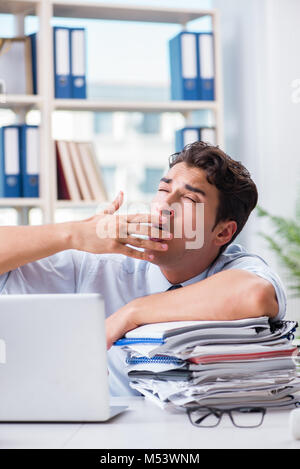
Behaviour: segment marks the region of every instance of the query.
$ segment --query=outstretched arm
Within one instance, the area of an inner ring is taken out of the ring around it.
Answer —
[[[19,267],[65,250],[72,249],[100,254],[109,253],[120,253],[134,258],[152,260],[145,250],[153,250],[160,251],[164,250],[163,244],[149,239],[131,236],[135,233],[159,239],[169,239],[170,233],[161,231],[153,226],[161,222],[161,217],[150,214],[138,214],[120,215],[116,213],[123,202],[123,195],[121,191],[117,198],[102,212],[82,221],[70,222],[37,226],[8,226],[0,227],[0,275]],[[130,246],[141,247],[143,251],[134,249]]]
[[[113,343],[128,331],[144,324],[159,322],[186,320],[231,320],[263,316],[275,317],[278,312],[278,305],[274,288],[271,283],[255,274],[241,269],[233,269],[220,272],[194,284],[174,290],[138,298],[129,303],[110,316],[106,321],[107,348],[110,348]]]

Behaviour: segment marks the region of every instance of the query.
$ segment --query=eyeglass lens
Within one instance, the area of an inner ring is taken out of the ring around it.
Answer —
[[[235,426],[240,427],[247,427],[251,428],[256,427],[261,425],[264,418],[265,411],[261,408],[250,408],[248,409],[234,409],[230,411],[231,417]]]
[[[238,427],[245,428],[251,428],[256,427],[261,425],[263,421],[265,413],[265,409],[261,408],[243,408],[224,410],[203,407],[193,410],[188,410],[189,417],[192,424],[199,427],[214,427],[218,425],[224,413],[229,415],[233,424]]]
[[[222,413],[216,410],[208,408],[199,408],[201,409],[194,410],[189,412],[189,416],[192,423],[197,426],[206,427],[213,427],[218,425],[221,419],[222,415]]]

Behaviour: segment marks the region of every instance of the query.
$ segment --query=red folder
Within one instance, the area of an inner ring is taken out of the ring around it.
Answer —
[[[283,350],[260,352],[256,353],[232,354],[207,355],[196,357],[189,358],[188,361],[195,364],[204,364],[218,362],[231,361],[254,360],[264,358],[276,358],[297,355],[298,351],[298,347],[295,347],[287,350]]]

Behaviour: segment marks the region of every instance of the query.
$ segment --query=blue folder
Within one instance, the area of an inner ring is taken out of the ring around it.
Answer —
[[[200,130],[202,130],[198,127],[189,126],[178,130],[175,133],[175,151],[177,152],[181,152],[186,145],[200,140]],[[194,138],[190,138],[188,137],[193,137]]]
[[[198,99],[210,101],[215,99],[215,81],[214,74],[215,76],[214,43],[214,38],[213,33],[197,33],[198,38],[197,43],[198,65],[198,88],[199,92]]]
[[[29,35],[31,42],[31,46],[32,64],[32,68],[33,86],[33,94],[37,94],[37,47],[36,43],[37,39],[37,33],[32,33],[34,34]]]
[[[181,152],[185,146],[194,142],[199,141],[205,142],[215,146],[216,142],[215,127],[203,127],[189,126],[178,130],[175,133],[175,152]]]
[[[54,72],[55,94],[55,98],[64,99],[72,98],[71,76],[70,71],[70,49],[69,28],[65,27],[53,27],[53,42],[54,64]]]
[[[5,126],[0,128],[0,197],[21,197],[21,179],[20,166],[19,143],[19,127],[15,124],[10,126]]]
[[[20,136],[20,162],[22,178],[23,197],[39,197],[39,155],[40,151],[39,144],[39,126],[21,125],[19,134]]]
[[[71,84],[71,90],[72,98],[79,99],[86,99],[86,58],[85,35],[85,28],[70,28],[70,50]]]
[[[199,99],[198,92],[197,52],[197,34],[193,32],[187,32],[185,31],[180,33],[173,38],[169,42],[170,69],[171,85],[171,99],[176,100],[195,100]]]

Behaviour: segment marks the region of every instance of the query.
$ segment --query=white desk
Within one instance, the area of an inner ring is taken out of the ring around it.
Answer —
[[[129,409],[110,421],[99,424],[32,424],[28,423],[20,424],[0,424],[0,448],[76,448],[111,449],[115,448],[130,449],[170,449],[235,448],[300,448],[300,441],[293,440],[289,427],[289,416],[290,410],[280,411],[268,411],[262,426],[254,429],[240,429],[233,426],[228,416],[224,416],[219,426],[215,428],[207,429],[196,428],[192,426],[185,414],[172,414],[162,410],[155,405],[141,397],[133,397],[131,398],[115,398],[112,402],[119,405],[128,405]]]

